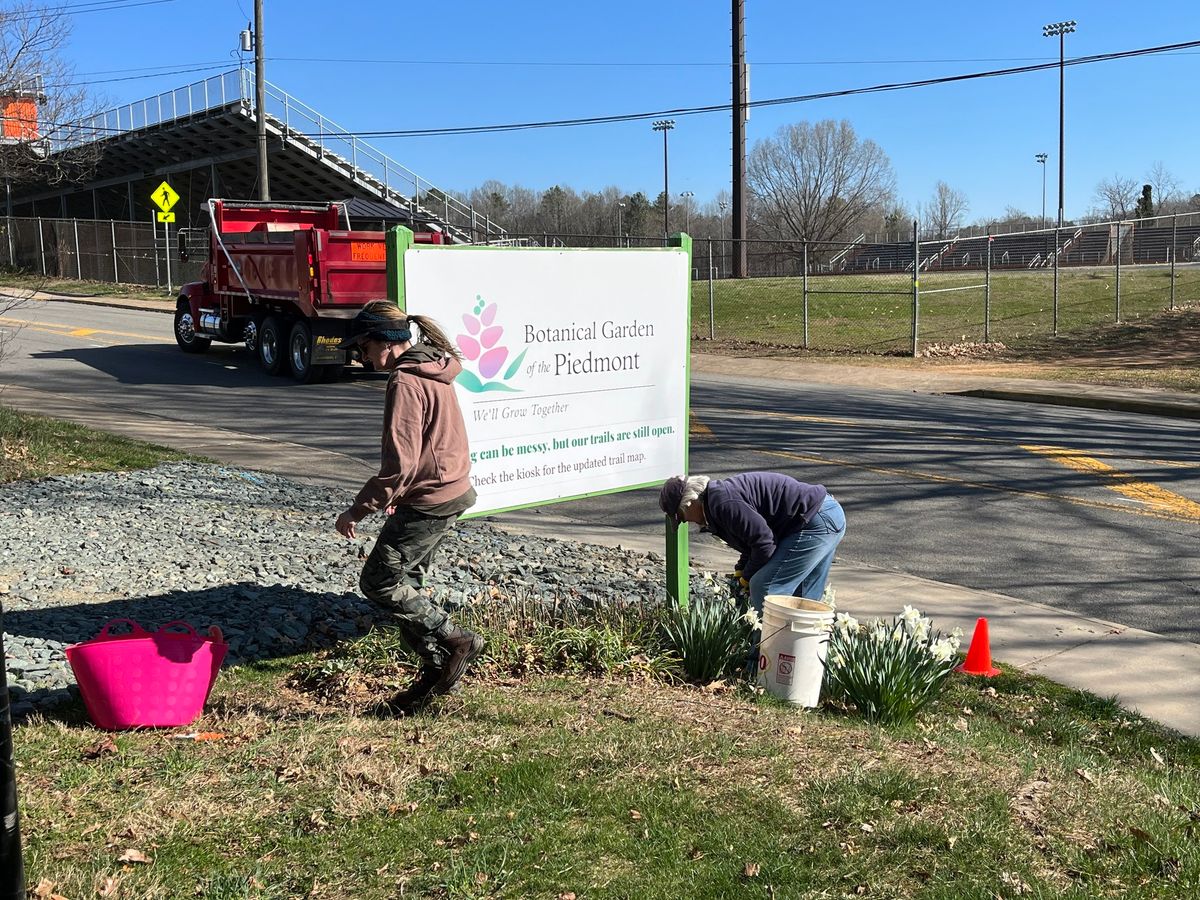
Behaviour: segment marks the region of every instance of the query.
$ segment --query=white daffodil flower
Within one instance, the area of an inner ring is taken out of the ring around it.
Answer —
[[[952,640],[943,638],[936,641],[930,649],[930,653],[933,659],[939,662],[944,662],[950,660],[957,650],[957,647]]]

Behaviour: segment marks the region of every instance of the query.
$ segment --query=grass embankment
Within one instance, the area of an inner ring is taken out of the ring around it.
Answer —
[[[1011,671],[989,682],[956,677],[943,697],[911,730],[883,731],[838,711],[798,712],[743,694],[599,677],[508,676],[498,663],[432,712],[396,722],[358,713],[345,701],[292,687],[300,659],[226,672],[197,730],[220,733],[221,740],[194,743],[147,731],[106,738],[77,719],[23,725],[16,734],[29,872],[70,898],[93,896],[108,884],[121,897],[450,897],[577,898],[842,897],[1187,897],[1200,892],[1200,744],[1171,737],[1107,702]]]
[[[1200,890],[1200,742],[1172,735],[1106,701],[1010,670],[990,681],[954,676],[945,694],[909,729],[881,730],[839,709],[799,712],[735,687],[696,688],[665,682],[648,619],[617,616],[558,629],[518,611],[492,609],[475,623],[488,631],[490,656],[460,692],[412,719],[380,719],[368,714],[368,701],[405,680],[391,646],[371,636],[331,652],[225,670],[202,719],[188,730],[222,735],[211,741],[176,740],[163,731],[104,735],[88,726],[78,706],[21,724],[15,734],[27,873],[39,896],[152,898],[421,897],[601,898],[832,897],[1191,897]]]
[[[903,352],[911,348],[912,316],[911,275],[847,275],[809,276],[808,331],[810,349],[830,351]],[[803,279],[793,277],[714,281],[713,286],[713,320],[717,340],[755,341],[799,347],[804,343]],[[984,340],[984,273],[922,273],[918,339],[924,344]],[[1032,272],[992,272],[988,338],[1017,346],[1053,332],[1053,273],[1049,269]],[[1067,333],[1116,321],[1115,269],[1060,270],[1058,332]],[[1123,321],[1153,314],[1170,307],[1170,269],[1144,266],[1121,269],[1121,317]],[[1176,270],[1175,301],[1178,307],[1200,302],[1200,267],[1181,267]],[[692,328],[695,335],[708,337],[710,320],[708,282],[698,281],[692,284]]]
[[[22,272],[0,271],[0,288],[32,293],[41,291],[75,297],[89,297],[155,301],[171,305],[178,292],[168,293],[165,288],[133,284],[116,284],[111,282],[82,280],[63,278],[53,278]]]
[[[149,467],[163,462],[197,458],[173,450],[93,430],[67,422],[18,412],[0,405],[0,483],[41,478],[49,475],[101,471],[111,471]]]

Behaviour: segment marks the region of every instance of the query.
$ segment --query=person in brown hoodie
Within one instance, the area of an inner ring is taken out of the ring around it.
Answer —
[[[389,515],[363,568],[359,586],[368,599],[385,613],[423,664],[411,685],[382,704],[393,713],[409,713],[433,696],[449,693],[484,646],[484,638],[451,622],[449,614],[419,591],[436,551],[459,516],[476,503],[476,494],[469,477],[470,463],[466,425],[452,384],[462,369],[460,353],[434,321],[424,316],[408,315],[388,300],[369,302],[355,317],[341,348],[358,347],[362,358],[378,371],[391,371],[387,386],[379,473],[366,482],[350,507],[337,518],[335,529],[348,539],[356,538],[356,523],[369,514],[383,510]],[[420,340],[414,338],[413,325],[419,330]]]

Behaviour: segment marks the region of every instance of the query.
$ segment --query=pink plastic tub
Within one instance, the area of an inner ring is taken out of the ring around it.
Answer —
[[[118,730],[136,727],[169,727],[189,724],[200,714],[228,648],[219,630],[214,626],[207,637],[200,636],[191,625],[180,621],[170,622],[151,635],[131,619],[115,619],[105,624],[98,637],[65,648],[66,654],[80,689],[89,716],[98,727],[109,730]],[[110,627],[124,622],[133,628],[129,633],[109,634]]]

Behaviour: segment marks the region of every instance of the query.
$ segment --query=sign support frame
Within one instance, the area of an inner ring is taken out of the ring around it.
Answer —
[[[666,590],[671,600],[682,608],[687,608],[689,597],[689,547],[687,526],[677,526],[671,517],[665,517]],[[668,238],[668,248],[682,249],[687,253],[684,316],[684,346],[679,349],[684,358],[683,414],[682,419],[684,472],[679,474],[686,476],[689,464],[691,367],[690,362],[691,322],[691,280],[693,241],[687,233],[679,232]],[[414,246],[413,231],[403,226],[395,226],[386,232],[387,298],[407,311],[405,253]],[[632,485],[499,509],[491,509],[477,514],[465,513],[463,519],[501,514],[521,509],[527,509],[580,499],[659,486],[657,482]],[[450,249],[460,251],[478,249],[469,247]],[[524,252],[538,252],[535,247]],[[661,250],[648,250],[643,252],[661,252]]]

